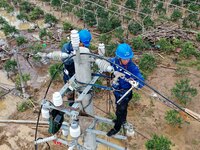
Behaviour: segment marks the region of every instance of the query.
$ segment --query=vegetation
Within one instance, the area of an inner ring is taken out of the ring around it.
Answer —
[[[10,60],[7,60],[4,64],[4,68],[7,72],[14,71],[15,71],[17,66],[17,62],[14,60],[8,59]]]
[[[33,107],[33,105],[31,101],[32,100],[28,100],[21,102],[17,104],[17,109],[19,112],[23,112],[27,110],[28,109]]]
[[[60,80],[61,78],[62,71],[62,67],[60,67],[61,65],[61,63],[58,63],[50,65],[49,69],[48,70],[51,77],[52,78],[55,80]]]
[[[66,22],[64,22],[63,25],[63,29],[65,32],[69,32],[73,27],[70,23]]]
[[[171,17],[172,22],[173,21],[177,21],[182,18],[182,14],[180,10],[175,9],[172,14]]]
[[[136,1],[134,0],[127,0],[125,3],[125,7],[129,8],[130,9],[135,9],[136,7]]]
[[[130,100],[134,103],[140,100],[141,99],[141,95],[138,93],[134,92],[132,95],[132,100]]]
[[[183,44],[182,49],[179,55],[182,57],[186,58],[190,58],[192,56],[197,54],[197,50],[196,49],[193,45],[193,43],[189,42],[187,42]]]
[[[174,51],[175,47],[171,44],[171,42],[164,38],[161,38],[157,43],[157,45],[159,45],[161,50],[166,53],[168,54]]]
[[[146,54],[143,54],[141,59],[139,63],[139,67],[142,71],[143,73],[148,74],[152,72],[156,67],[157,66],[155,57],[153,55],[145,53]]]
[[[22,88],[21,85],[20,75],[18,73],[15,79],[15,84],[17,88],[17,89],[21,89]],[[27,84],[27,81],[31,80],[30,74],[22,74],[22,79],[26,87]]]
[[[149,43],[142,39],[142,36],[138,36],[138,37],[132,39],[132,45],[134,49],[134,50],[139,51],[145,50],[146,49],[150,47],[149,44]]]
[[[193,99],[191,98],[197,95],[197,89],[190,86],[192,85],[189,84],[190,80],[186,79],[183,79],[181,80],[177,82],[176,82],[175,86],[171,89],[172,95],[175,96],[175,97],[180,103],[185,105]]]
[[[197,32],[196,39],[199,43],[200,41],[200,31],[198,34]]]
[[[136,35],[142,32],[142,27],[139,23],[135,22],[131,22],[128,26],[128,30],[129,30],[131,34]]]
[[[57,21],[56,17],[48,13],[46,14],[45,14],[44,18],[45,16],[45,23],[48,23],[52,25],[56,23],[57,23],[58,19]]]
[[[153,139],[148,140],[145,144],[145,145],[147,149],[148,150],[171,150],[170,146],[172,145],[172,142],[167,138],[163,136],[159,136],[155,134],[154,134],[152,138]]]
[[[17,45],[19,46],[23,44],[28,42],[26,38],[24,36],[20,36],[16,38]]]
[[[177,126],[180,127],[183,122],[183,120],[180,115],[178,111],[174,110],[171,110],[167,111],[165,115],[165,119],[167,122],[169,124],[173,126]]]

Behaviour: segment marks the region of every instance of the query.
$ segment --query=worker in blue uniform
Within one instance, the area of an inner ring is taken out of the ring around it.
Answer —
[[[128,44],[124,43],[123,44],[119,44],[117,48],[115,53],[117,57],[111,58],[111,62],[112,62],[122,67],[132,73],[133,75],[130,74],[119,67],[115,65],[113,65],[115,72],[121,73],[125,75],[124,78],[118,78],[118,82],[114,84],[113,84],[115,100],[116,100],[116,119],[112,121],[115,123],[113,128],[107,133],[107,136],[111,136],[114,135],[120,131],[121,127],[126,121],[128,104],[129,102],[132,98],[132,91],[129,92],[120,102],[121,103],[117,103],[120,98],[131,88],[131,84],[126,80],[124,79],[128,79],[135,80],[138,86],[136,87],[138,88],[142,88],[144,84],[144,82],[143,84],[144,79],[141,73],[138,68],[132,61],[134,54],[131,47]]]
[[[70,78],[75,74],[75,70],[74,61],[75,60],[71,59],[69,60],[65,62],[64,61],[63,77],[64,83],[67,83]],[[85,29],[84,29],[80,31],[79,30],[80,46],[83,47],[87,47],[87,49],[90,45],[90,41],[92,40],[92,36],[89,30]],[[64,44],[61,50],[61,51],[65,53],[70,54],[74,51],[72,45],[71,41],[69,42]],[[71,93],[69,97],[68,96],[68,100],[72,100],[73,101],[74,99],[74,93]],[[70,106],[74,104],[73,103],[72,101],[71,103],[69,103]],[[69,90],[68,92],[70,93]]]

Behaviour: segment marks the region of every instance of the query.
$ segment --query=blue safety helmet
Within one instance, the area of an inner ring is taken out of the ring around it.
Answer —
[[[92,36],[89,30],[85,29],[84,29],[80,31],[79,32],[80,42],[84,44],[83,45],[86,47],[89,47],[90,46],[90,42],[92,38]]]
[[[121,44],[119,44],[117,48],[115,53],[118,58],[124,59],[127,60],[125,59],[129,59],[133,58],[134,54],[131,47],[127,44],[125,43]]]

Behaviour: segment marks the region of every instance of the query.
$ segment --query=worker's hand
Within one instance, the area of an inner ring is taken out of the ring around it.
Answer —
[[[140,83],[134,80],[130,80],[129,82],[134,88],[138,88],[139,84]]]

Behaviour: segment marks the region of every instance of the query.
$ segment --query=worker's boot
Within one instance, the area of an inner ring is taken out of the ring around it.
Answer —
[[[109,137],[114,135],[118,133],[119,131],[114,129],[114,128],[110,130],[107,134],[108,137],[109,135]]]

